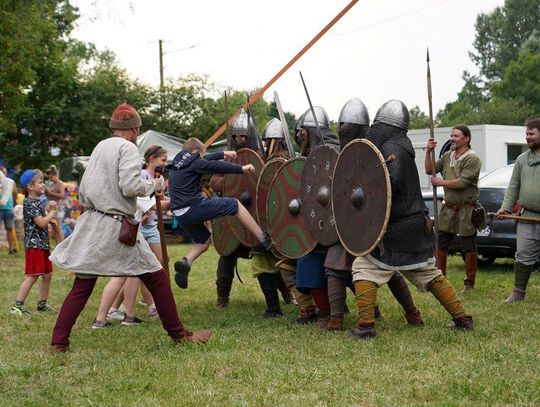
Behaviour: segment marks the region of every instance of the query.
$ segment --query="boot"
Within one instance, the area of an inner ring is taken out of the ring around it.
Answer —
[[[299,317],[295,320],[295,323],[299,325],[303,325],[311,323],[317,320],[318,317],[317,312],[315,307],[311,307],[313,308],[301,308]]]
[[[176,339],[175,338],[175,342],[181,343],[185,343],[206,344],[212,334],[213,333],[209,330],[205,330],[207,331],[201,331],[193,332],[191,335]]]
[[[445,276],[440,275],[427,284],[427,288],[444,307],[452,317],[454,321],[462,321],[466,317],[471,317],[466,314],[463,304],[458,297],[455,289],[447,279]]]
[[[330,306],[330,313],[333,318],[342,318],[346,311],[346,283],[344,279],[332,274],[328,273],[327,272],[328,293],[328,298]]]
[[[503,301],[506,303],[513,303],[511,302],[521,301],[525,299],[526,289],[531,273],[533,269],[534,265],[526,265],[515,260],[514,267],[515,287],[512,293],[508,298]]]
[[[448,254],[447,251],[446,251],[439,249],[437,251],[436,267],[440,269],[443,275],[446,276],[447,268],[447,258]]]
[[[287,287],[280,272],[274,274],[274,277],[276,281],[277,288],[281,294],[282,297],[285,304],[292,304],[293,302],[293,297],[291,292]]]
[[[361,340],[365,340],[375,338],[377,335],[375,328],[375,324],[373,323],[371,324],[359,324],[352,329],[349,338],[354,339]]]
[[[420,312],[417,308],[405,278],[401,273],[397,272],[396,271],[387,283],[393,295],[402,307],[404,311],[407,322],[412,325],[418,326],[423,324]]]
[[[318,316],[317,327],[324,328],[328,322],[330,318],[330,304],[328,298],[328,292],[327,288],[311,288],[310,291],[318,310]]]
[[[229,303],[229,297],[218,296],[216,307],[219,309],[224,309],[228,307]]]
[[[474,328],[473,320],[471,316],[464,316],[466,317],[457,318],[453,320],[455,325],[452,328],[456,330],[472,331]]]
[[[358,324],[351,332],[349,337],[353,339],[368,339],[373,338],[377,335],[375,328],[375,313],[377,290],[377,285],[369,281],[362,280],[354,282],[358,312]]]
[[[281,316],[283,315],[279,305],[279,300],[277,286],[275,278],[273,274],[267,273],[262,273],[257,276],[257,278],[266,302],[266,309],[262,316],[264,318],[271,318]]]
[[[330,331],[342,331],[343,329],[343,317],[331,317],[327,323],[324,327],[325,330]]]
[[[374,309],[374,313],[375,319],[377,322],[382,322],[384,319],[380,311],[380,307],[379,309],[378,305],[375,305]]]
[[[526,291],[519,288],[514,288],[511,295],[502,302],[507,303],[511,303],[525,300]]]
[[[465,255],[465,261],[466,277],[464,281],[464,287],[462,291],[464,293],[472,291],[474,289],[475,279],[477,268],[477,252],[466,252]]]

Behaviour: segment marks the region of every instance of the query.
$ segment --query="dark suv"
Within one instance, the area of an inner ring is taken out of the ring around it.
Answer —
[[[506,219],[499,219],[487,216],[488,226],[477,234],[478,262],[479,265],[489,265],[493,263],[496,258],[513,258],[516,250],[516,237],[517,221]],[[480,196],[479,199],[487,212],[495,212],[501,207],[504,197],[505,192],[511,176],[513,168],[513,164],[490,172],[481,177],[479,181]],[[433,216],[433,196],[432,192],[426,192],[423,194],[426,204],[430,211],[430,216]],[[449,253],[457,253],[461,252],[461,244],[458,238],[453,240]],[[442,189],[438,189],[438,193],[439,209],[444,195]]]

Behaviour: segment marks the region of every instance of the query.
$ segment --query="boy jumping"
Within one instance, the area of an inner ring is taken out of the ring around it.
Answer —
[[[195,243],[185,257],[175,263],[175,282],[181,288],[188,288],[188,276],[192,263],[207,250],[211,242],[211,233],[203,222],[228,215],[235,215],[244,226],[259,239],[264,250],[270,250],[272,243],[270,237],[264,233],[244,206],[236,198],[221,198],[209,199],[201,195],[201,178],[203,174],[249,173],[255,170],[252,164],[241,165],[220,161],[225,157],[235,159],[237,155],[235,151],[228,151],[206,154],[206,149],[203,143],[195,138],[190,138],[184,143],[182,151],[173,159],[173,167],[169,179],[170,207],[178,222],[189,234]]]

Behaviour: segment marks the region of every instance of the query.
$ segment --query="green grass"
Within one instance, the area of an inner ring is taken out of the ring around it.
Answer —
[[[53,355],[49,351],[50,335],[56,316],[36,314],[28,319],[12,316],[8,312],[23,277],[24,257],[0,252],[0,353],[0,392],[2,406],[82,405],[87,406],[115,405],[258,406],[398,406],[421,405],[449,406],[540,405],[540,279],[537,272],[532,276],[526,302],[510,305],[500,303],[510,292],[513,284],[512,260],[504,260],[478,272],[476,291],[465,297],[466,308],[475,318],[476,329],[472,334],[447,330],[449,316],[430,294],[412,292],[427,324],[422,328],[407,327],[399,306],[385,287],[380,289],[378,301],[385,320],[378,324],[378,339],[360,342],[347,339],[347,332],[333,333],[322,332],[313,326],[297,326],[293,323],[298,311],[293,305],[284,306],[285,317],[264,321],[258,316],[265,310],[262,295],[246,261],[241,262],[240,271],[244,284],[235,279],[229,309],[215,310],[215,270],[217,255],[211,250],[194,265],[188,290],[173,289],[183,321],[192,329],[212,328],[215,333],[207,346],[177,345],[168,339],[158,320],[136,327],[122,327],[117,323],[111,330],[90,330],[106,278],[100,279],[90,300],[74,328],[70,353]],[[59,308],[72,283],[61,270],[55,270],[49,303]],[[453,256],[450,261],[449,279],[460,290],[464,275],[462,259]],[[356,312],[353,295],[348,294],[348,304],[352,311],[346,318],[346,328],[354,326]],[[170,245],[169,250],[173,259],[181,257],[188,250],[188,245]],[[25,304],[35,309],[38,289],[34,286]],[[146,310],[138,306],[140,317]]]

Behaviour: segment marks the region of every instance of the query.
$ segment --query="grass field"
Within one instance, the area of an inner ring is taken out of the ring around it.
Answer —
[[[245,261],[239,265],[244,285],[235,279],[229,309],[216,310],[215,277],[216,254],[212,249],[194,265],[188,290],[173,289],[182,318],[190,329],[212,328],[215,333],[207,346],[177,345],[168,339],[158,320],[135,327],[123,327],[118,324],[108,330],[90,330],[105,280],[101,279],[73,331],[71,349],[68,354],[50,354],[49,342],[56,315],[33,314],[31,318],[19,318],[8,313],[23,277],[24,259],[22,255],[8,256],[5,250],[0,253],[0,352],[0,393],[2,406],[94,406],[115,405],[160,406],[164,405],[201,406],[406,406],[423,405],[446,406],[540,406],[540,277],[536,271],[531,278],[527,302],[508,305],[500,303],[512,290],[512,260],[504,260],[478,272],[476,291],[465,297],[466,308],[475,318],[476,329],[473,333],[454,332],[446,329],[450,317],[431,295],[412,292],[427,324],[421,328],[407,327],[399,307],[385,286],[379,290],[379,304],[385,320],[378,324],[378,339],[360,342],[347,339],[347,332],[333,333],[322,332],[313,326],[297,326],[293,323],[298,310],[292,305],[283,306],[284,318],[263,321],[259,316],[264,310],[263,296]],[[51,304],[58,308],[72,284],[63,270],[55,270],[50,299]],[[461,258],[453,257],[450,261],[449,279],[461,290],[464,273]],[[348,304],[352,311],[346,318],[347,329],[353,327],[356,313],[353,296],[349,294]],[[170,245],[169,250],[174,260],[187,252],[188,245]],[[38,289],[34,286],[25,304],[35,310]],[[145,316],[145,309],[138,306],[139,316]]]

